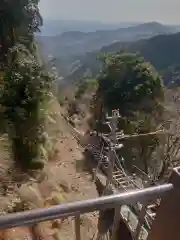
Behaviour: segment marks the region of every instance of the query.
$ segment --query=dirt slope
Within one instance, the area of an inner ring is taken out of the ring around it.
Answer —
[[[18,187],[16,183],[11,180],[11,182],[13,189],[12,193],[6,195],[4,200],[8,206],[8,204],[13,204],[14,201],[20,198],[21,200],[26,202],[30,208],[48,207],[54,205],[77,200],[92,198],[97,196],[95,185],[92,182],[91,175],[84,169],[84,158],[83,151],[71,134],[68,131],[68,127],[61,115],[61,110],[59,105],[56,100],[52,100],[49,106],[50,111],[49,112],[50,117],[47,123],[48,130],[48,134],[51,139],[51,147],[53,150],[48,162],[47,162],[43,172],[40,173],[38,178],[25,181],[21,181]],[[74,223],[71,218],[63,221],[52,221],[48,223],[42,223],[32,227],[23,227],[2,231],[0,233],[0,240],[3,239],[25,239],[61,239],[66,240],[74,239]],[[97,215],[92,213],[82,216],[81,222],[82,232],[82,238],[90,239],[95,231],[97,224]],[[1,208],[5,210],[6,206],[1,205],[1,197],[3,200],[3,195],[1,192],[0,202]],[[0,154],[2,159],[3,157],[5,163],[7,160],[7,155]],[[3,151],[3,144],[1,148]]]

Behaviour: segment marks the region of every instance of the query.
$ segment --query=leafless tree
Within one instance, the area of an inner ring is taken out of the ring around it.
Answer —
[[[152,159],[150,169],[151,167],[151,175],[154,180],[166,180],[169,176],[173,168],[178,166],[180,163],[180,89],[176,87],[176,89],[167,90],[165,94],[165,106],[164,119],[163,124],[159,127],[166,129],[167,133],[167,134],[160,138],[160,143],[156,150],[152,155]]]

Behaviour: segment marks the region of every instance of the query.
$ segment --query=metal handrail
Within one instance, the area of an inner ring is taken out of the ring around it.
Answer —
[[[149,200],[153,200],[153,199],[161,196],[165,193],[170,191],[174,188],[172,184],[166,184],[139,190],[131,191],[115,195],[105,196],[93,199],[91,199],[64,204],[56,206],[50,208],[38,209],[17,213],[8,214],[0,217],[0,229],[10,228],[32,224],[44,221],[47,221],[67,217],[73,216],[77,216],[81,214],[95,211],[114,208],[118,205],[126,205],[134,203],[141,200],[141,202]]]

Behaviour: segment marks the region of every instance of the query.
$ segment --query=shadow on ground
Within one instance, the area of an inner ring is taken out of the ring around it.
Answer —
[[[82,159],[78,160],[76,160],[76,171],[79,172],[86,172],[91,174],[92,175],[93,175],[95,168],[96,170],[96,165],[91,154],[87,151],[85,151],[84,150]]]

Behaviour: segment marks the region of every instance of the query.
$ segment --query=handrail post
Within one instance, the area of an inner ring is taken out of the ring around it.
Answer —
[[[135,230],[135,236],[134,234],[135,238],[135,239],[139,239],[140,234],[141,230],[142,224],[144,224],[146,212],[147,210],[147,204],[145,203],[142,208],[140,212],[139,220]]]
[[[75,216],[74,220],[75,224],[75,232],[76,240],[81,240],[81,235],[80,226],[81,224],[80,219],[80,215],[76,215],[78,216]]]
[[[116,240],[117,236],[116,238],[116,233],[118,228],[118,224],[120,220],[120,216],[121,206],[116,206],[115,208],[115,212],[113,224],[112,229],[112,240]]]
[[[180,238],[179,228],[180,218],[180,168],[175,168],[177,169],[174,169],[169,181],[169,182],[173,184],[173,188],[162,200],[157,212],[156,218],[153,222],[151,231],[148,236],[147,240],[170,240],[168,239],[179,240]]]

